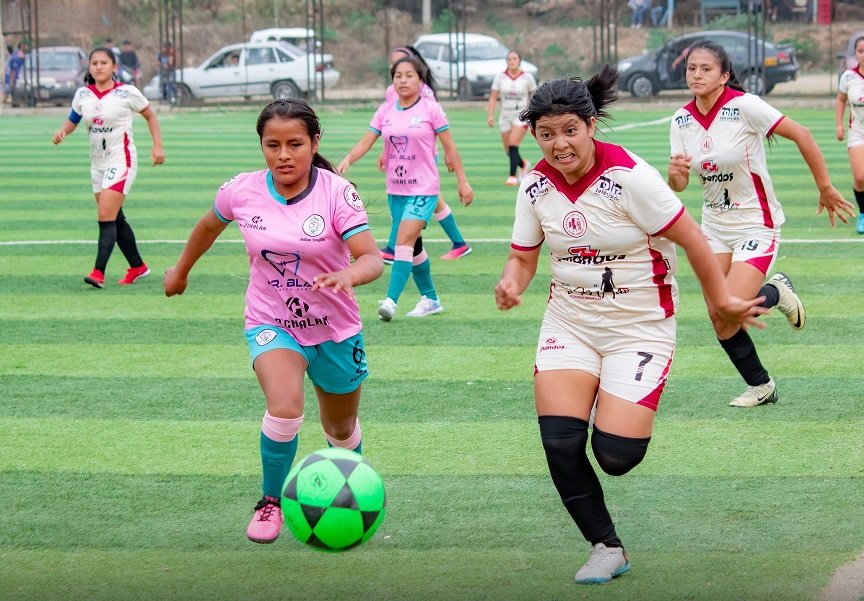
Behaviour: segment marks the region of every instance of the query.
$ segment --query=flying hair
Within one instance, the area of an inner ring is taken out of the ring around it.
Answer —
[[[539,118],[552,115],[574,114],[588,124],[592,116],[601,121],[610,116],[606,108],[617,99],[617,90],[618,74],[615,68],[606,63],[598,73],[586,81],[579,77],[570,77],[551,80],[541,85],[532,96],[526,108],[518,115],[522,121],[530,123],[531,128],[535,129]]]

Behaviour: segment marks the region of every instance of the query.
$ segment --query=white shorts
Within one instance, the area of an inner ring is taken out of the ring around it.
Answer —
[[[499,128],[501,132],[509,132],[514,127],[521,127],[528,128],[529,124],[522,121],[518,118],[518,116],[522,109],[512,111],[508,110],[501,110],[499,117]]]
[[[535,361],[535,372],[555,370],[578,370],[587,372],[599,378],[599,385],[605,392],[656,411],[673,358],[676,338],[676,320],[672,318],[638,323],[612,328],[566,322],[547,310],[541,326]]]
[[[91,164],[91,181],[93,192],[98,193],[106,189],[114,190],[128,196],[137,174],[137,166],[128,167],[123,163],[115,163],[113,164]]]
[[[751,227],[747,228],[719,228],[703,225],[702,231],[712,251],[716,254],[732,254],[732,262],[747,262],[766,274],[770,271],[778,255],[780,240],[780,228]]]
[[[860,146],[864,145],[864,129],[854,128],[850,128],[847,132],[847,147]]]

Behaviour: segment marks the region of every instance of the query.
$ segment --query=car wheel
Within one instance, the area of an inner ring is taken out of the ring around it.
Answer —
[[[765,91],[765,95],[766,95],[770,94],[773,90],[775,86],[775,84],[768,84]]]
[[[471,89],[470,82],[466,79],[462,78],[459,82],[457,91],[458,99],[463,101],[470,100],[473,96]]]
[[[289,98],[301,98],[301,93],[297,85],[291,81],[280,81],[273,84],[272,89],[272,94],[274,99]]]
[[[631,94],[635,97],[642,98],[656,95],[656,90],[653,82],[650,77],[645,74],[640,73],[631,77],[628,84],[628,88]]]
[[[741,84],[747,92],[759,96],[765,95],[767,92],[765,88],[765,82],[758,71],[748,71],[740,80]]]
[[[187,85],[183,84],[176,84],[176,96],[175,103],[179,106],[192,104],[194,101],[194,97],[190,89]]]

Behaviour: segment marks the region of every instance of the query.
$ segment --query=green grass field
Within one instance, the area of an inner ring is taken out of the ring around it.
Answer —
[[[260,491],[258,436],[264,400],[249,367],[241,320],[248,262],[234,227],[195,268],[186,295],[166,300],[158,274],[174,262],[195,220],[210,208],[217,186],[237,172],[263,168],[252,111],[160,113],[167,159],[163,167],[142,166],[125,210],[155,276],[132,288],[113,285],[126,268],[116,249],[102,292],[81,282],[93,265],[97,232],[85,132],[78,131],[57,148],[49,142],[65,116],[4,116],[0,121],[0,592],[0,600],[251,599],[815,599],[833,571],[861,552],[864,517],[864,421],[860,359],[864,354],[862,240],[850,225],[831,230],[825,217],[815,215],[816,188],[793,143],[783,140],[768,151],[773,180],[787,216],[778,268],[790,273],[808,308],[809,325],[794,333],[778,313],[753,337],[781,392],[778,405],[738,411],[726,405],[744,386],[714,339],[695,279],[682,259],[678,349],[648,455],[640,466],[622,479],[601,475],[608,503],[634,567],[631,572],[606,587],[578,587],[572,580],[588,549],[562,506],[547,473],[533,409],[531,367],[550,272],[545,261],[521,308],[504,314],[495,309],[492,292],[508,251],[514,191],[503,186],[507,166],[496,130],[485,127],[485,106],[449,110],[452,129],[477,198],[470,208],[457,208],[454,177],[445,177],[445,195],[475,253],[454,263],[433,259],[433,273],[447,311],[422,321],[403,318],[417,297],[410,283],[394,322],[377,320],[375,300],[383,297],[388,276],[358,290],[371,372],[361,406],[365,454],[387,480],[388,516],[370,543],[345,554],[324,554],[295,542],[287,530],[273,546],[256,545],[245,540],[245,528]],[[851,198],[851,179],[844,146],[834,140],[832,110],[790,110],[788,114],[811,128],[824,150],[836,186]],[[364,131],[373,110],[322,110],[322,152],[336,163]],[[377,238],[386,237],[388,219],[382,178],[373,165],[380,145],[348,173],[365,199]],[[669,124],[659,123],[610,133],[605,138],[626,145],[665,172]],[[305,424],[300,436],[300,456],[325,445],[310,386]],[[671,111],[618,109],[614,125],[643,124],[671,115]],[[447,250],[440,227],[431,225],[426,236],[431,256]],[[142,163],[149,157],[150,139],[142,119],[134,124]],[[698,219],[700,194],[694,181],[682,197]],[[522,150],[535,161],[540,155],[529,138]]]

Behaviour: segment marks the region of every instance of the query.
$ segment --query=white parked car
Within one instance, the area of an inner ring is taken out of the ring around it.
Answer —
[[[415,41],[414,46],[428,64],[437,83],[442,91],[457,91],[460,99],[470,99],[476,97],[488,97],[494,77],[507,68],[506,59],[508,48],[495,38],[486,35],[473,33],[458,34],[423,34]],[[522,70],[538,78],[538,71],[536,66],[524,60],[520,63]]]
[[[247,97],[268,95],[274,98],[307,96],[321,86],[321,78],[325,88],[330,88],[338,82],[340,75],[338,71],[325,65],[317,72],[315,60],[304,52],[289,48],[278,42],[236,44],[224,47],[212,55],[197,67],[191,67],[175,70],[176,100],[181,103],[188,100],[238,96]],[[157,75],[144,89],[144,95],[151,99],[162,98],[162,85]]]

